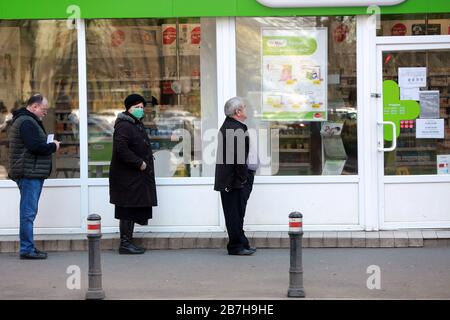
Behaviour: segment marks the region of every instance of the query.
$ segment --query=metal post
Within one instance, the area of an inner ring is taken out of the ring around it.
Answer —
[[[299,212],[293,212],[289,214],[289,226],[290,248],[290,259],[289,282],[288,297],[294,297],[301,298],[305,297],[305,294],[303,286],[303,279],[302,256],[302,239],[303,235],[302,214]]]
[[[101,217],[96,214],[90,214],[87,219],[87,234],[89,250],[89,261],[88,284],[88,290],[86,294],[86,300],[101,300],[105,298],[105,294],[102,288],[101,256],[100,246],[101,232]]]

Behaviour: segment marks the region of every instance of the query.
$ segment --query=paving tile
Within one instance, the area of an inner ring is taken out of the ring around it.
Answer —
[[[381,231],[379,232],[380,240],[380,247],[387,247],[391,248],[394,247],[395,243],[394,238],[394,232],[392,231]]]
[[[88,249],[88,244],[87,239],[81,240],[82,239],[78,240],[72,240],[71,243],[71,250],[74,251],[87,251]]]
[[[169,238],[169,248],[167,249],[179,249],[183,248],[183,244],[184,232],[173,232],[175,233],[170,233]]]
[[[281,236],[282,232],[268,232],[267,239],[267,247],[270,248],[280,248],[281,246]]]
[[[258,231],[260,232],[255,232],[253,233],[251,245],[257,248],[267,248],[268,246],[268,232]]]
[[[302,237],[302,248],[306,248],[310,247],[310,232],[304,232],[303,236]]]
[[[366,239],[365,232],[351,232],[351,239],[352,245],[350,245],[354,248],[356,247],[358,248],[367,246],[366,245]]]
[[[228,241],[228,236],[226,232],[212,232],[211,235],[211,248],[226,248],[226,245]]]
[[[408,246],[411,247],[423,247],[424,245],[422,234],[420,231],[408,231]]]
[[[188,232],[190,233],[185,233],[185,234],[182,241],[182,248],[185,249],[194,249],[196,246],[196,242],[198,237],[198,233],[192,232]]]
[[[429,230],[423,230],[421,231],[422,233],[423,239],[437,239],[437,233],[435,231]]]
[[[118,238],[113,238],[112,241],[112,250],[118,250],[120,245],[120,239]]]
[[[367,232],[365,233],[366,237],[366,247],[369,248],[375,248],[380,247],[380,237],[379,232],[375,231],[370,231],[372,232]]]
[[[19,242],[17,241],[11,241],[7,240],[9,241],[4,241],[0,242],[0,253],[11,253],[18,252],[19,244]]]
[[[152,250],[156,249],[156,237],[152,236],[154,237],[143,237],[143,247],[148,250]],[[114,249],[114,246],[113,247]]]
[[[337,234],[337,246],[341,248],[344,247],[350,247],[352,246],[351,233],[352,232],[339,231]]]
[[[280,243],[280,248],[290,248],[290,238],[288,232],[281,232]]]
[[[324,232],[323,237],[323,246],[326,247],[330,248],[331,247],[337,247],[338,242],[337,233],[338,232]]]
[[[437,238],[440,239],[450,239],[450,231],[436,231]]]
[[[112,237],[111,239],[103,239],[102,237],[101,242],[101,250],[112,250],[113,248],[113,241]]]
[[[198,233],[198,235],[196,241],[196,248],[210,248],[211,246],[211,232],[208,232],[204,233]]]
[[[157,233],[154,239],[154,249],[166,250],[169,249],[169,239],[171,235],[171,233]]]
[[[408,247],[409,243],[408,236],[407,232],[401,231],[394,231],[394,246],[397,247]]]
[[[17,235],[3,235],[1,236],[0,237],[0,242],[10,242],[19,241],[19,236]]]
[[[57,240],[57,251],[64,252],[66,252],[71,250],[71,240]]]
[[[323,232],[310,232],[309,235],[309,247],[314,248],[319,248],[323,247]]]

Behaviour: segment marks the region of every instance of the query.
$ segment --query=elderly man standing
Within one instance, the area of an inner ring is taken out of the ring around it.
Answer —
[[[49,177],[52,169],[52,160],[51,155],[59,149],[60,142],[55,140],[49,143],[47,141],[47,135],[42,122],[47,113],[48,107],[48,102],[46,98],[39,94],[35,94],[28,101],[26,107],[19,109],[13,113],[13,121],[9,131],[10,152],[9,177],[17,183],[20,191],[20,259],[47,259],[47,254],[35,248],[33,236],[33,225],[38,209],[38,204],[43,185],[45,179]]]
[[[243,123],[247,119],[246,106],[241,97],[234,97],[227,101],[224,108],[226,118],[222,126],[219,131],[214,190],[220,191],[222,203],[229,240],[227,247],[228,255],[252,255],[257,249],[251,248],[243,229],[246,205],[252,189],[255,171],[249,169],[247,163],[250,143],[246,125]]]

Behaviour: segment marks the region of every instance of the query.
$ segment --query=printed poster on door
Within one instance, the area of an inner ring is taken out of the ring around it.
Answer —
[[[262,39],[262,119],[272,121],[327,121],[327,51],[327,28],[279,29],[266,29],[261,29]]]

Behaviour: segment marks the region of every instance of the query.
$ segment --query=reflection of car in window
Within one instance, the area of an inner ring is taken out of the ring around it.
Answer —
[[[162,112],[160,112],[154,120],[157,127],[159,131],[163,130],[166,134],[161,135],[171,135],[175,130],[180,129],[184,129],[190,132],[191,138],[194,133],[194,122],[200,119],[194,116],[190,112],[182,110],[169,110]]]
[[[190,141],[192,153],[194,146],[194,139],[200,139],[200,125],[195,125],[199,119],[189,112],[184,110],[172,109],[158,112],[152,123],[144,123],[148,129],[148,131],[152,144],[153,151],[162,150],[171,150],[184,139],[189,139]],[[185,137],[187,133],[189,137]]]
[[[110,161],[112,153],[112,146],[114,129],[113,124],[110,123],[105,116],[101,115],[91,114],[88,118],[88,123],[89,159],[91,161]]]
[[[88,123],[89,141],[91,138],[100,137],[112,137],[114,129],[113,124],[110,123],[104,116],[96,115],[90,115],[88,118]]]

